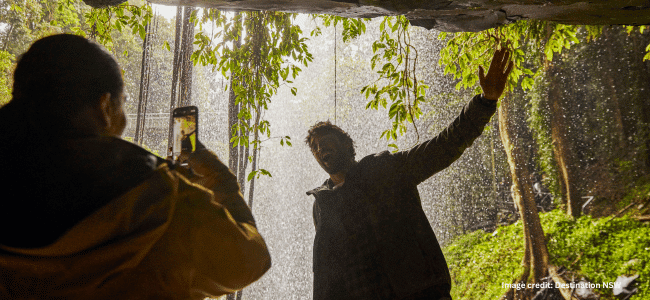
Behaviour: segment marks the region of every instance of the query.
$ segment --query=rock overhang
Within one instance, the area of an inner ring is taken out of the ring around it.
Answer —
[[[614,1],[601,0],[595,1],[573,0],[458,0],[454,1],[436,0],[266,0],[152,0],[151,3],[166,5],[182,5],[214,8],[233,11],[258,10],[268,10],[298,13],[329,14],[346,17],[373,17],[397,15],[405,15],[413,25],[448,32],[475,32],[520,20],[540,20],[579,25],[650,25],[650,1],[644,0]],[[124,0],[83,0],[94,8],[120,4]]]

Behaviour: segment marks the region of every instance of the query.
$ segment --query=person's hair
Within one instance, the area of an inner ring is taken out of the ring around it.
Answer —
[[[354,147],[354,143],[352,139],[349,134],[344,131],[339,127],[333,124],[329,121],[321,121],[310,127],[308,134],[305,140],[306,144],[314,151],[314,139],[328,134],[335,134],[342,143],[348,147],[348,151],[353,159],[356,155]]]
[[[27,103],[45,117],[58,120],[64,120],[87,106],[98,104],[99,99],[106,93],[110,93],[112,102],[117,104],[124,85],[120,68],[115,59],[98,44],[82,37],[68,34],[59,34],[43,38],[32,44],[28,51],[19,58],[14,74],[13,97],[12,101]]]

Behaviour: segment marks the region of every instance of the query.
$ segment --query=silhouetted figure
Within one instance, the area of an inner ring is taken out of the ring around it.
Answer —
[[[496,110],[497,101],[503,91],[507,77],[512,67],[507,51],[501,50],[496,52],[486,77],[481,67],[479,75],[484,94],[475,96],[451,125],[436,137],[409,150],[393,153],[386,151],[367,156],[356,162],[353,141],[347,133],[329,122],[319,122],[310,128],[306,141],[319,165],[330,175],[322,186],[306,193],[315,197],[313,215],[316,232],[313,252],[314,300],[335,299],[450,299],[450,275],[439,244],[421,206],[417,185],[454,162],[462,153],[482,132],[484,127]]]
[[[2,194],[0,213],[0,299],[197,299],[229,293],[242,288],[259,278],[270,266],[270,257],[264,241],[257,231],[253,217],[243,199],[234,175],[206,148],[189,155],[189,164],[197,175],[120,138],[126,124],[123,108],[125,100],[121,70],[113,57],[95,43],[74,35],[55,35],[36,41],[19,60],[14,75],[13,100],[0,110],[0,166],[6,176],[0,182]]]

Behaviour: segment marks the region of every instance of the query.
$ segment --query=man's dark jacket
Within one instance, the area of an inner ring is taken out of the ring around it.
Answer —
[[[322,186],[306,193],[315,196],[314,209],[314,220],[316,231],[313,253],[314,299],[385,299],[402,298],[431,287],[440,290],[442,295],[448,295],[451,285],[449,271],[441,249],[422,207],[417,185],[454,162],[473,141],[480,135],[496,109],[496,101],[491,101],[476,95],[464,108],[460,115],[443,131],[436,137],[409,150],[393,153],[386,151],[364,157],[347,173],[345,183],[334,190],[330,179]]]

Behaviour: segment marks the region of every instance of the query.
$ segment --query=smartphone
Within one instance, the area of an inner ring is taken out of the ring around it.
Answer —
[[[195,106],[188,106],[184,107],[181,107],[174,109],[172,114],[173,120],[173,136],[172,155],[175,160],[181,153],[181,151],[194,152],[196,149],[198,134],[198,108]]]

